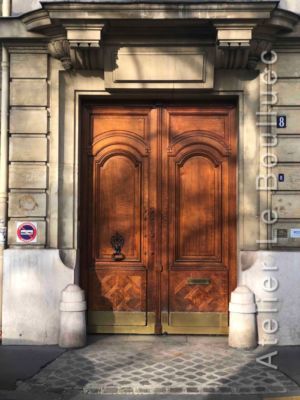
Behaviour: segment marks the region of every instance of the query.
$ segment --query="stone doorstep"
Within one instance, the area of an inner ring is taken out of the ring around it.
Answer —
[[[160,394],[205,394],[209,393],[229,395],[230,394],[260,394],[255,389],[250,387],[237,389],[233,387],[220,387],[220,388],[205,386],[184,386],[186,387],[170,386],[168,387],[162,386],[104,386],[106,385],[92,383],[83,388],[83,393],[90,394]],[[294,398],[300,400],[300,395],[298,398],[297,396],[292,398],[286,397],[279,397],[269,398],[265,400],[285,399],[289,399],[294,400]],[[276,392],[280,394],[281,393],[286,393],[286,389],[280,390],[277,388]],[[267,387],[265,392],[269,393],[273,393],[271,386],[269,391]]]

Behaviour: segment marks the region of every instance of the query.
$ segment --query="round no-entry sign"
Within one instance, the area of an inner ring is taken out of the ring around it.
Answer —
[[[37,241],[37,224],[33,222],[29,222],[27,221],[25,222],[21,222],[17,223],[17,243],[33,243]]]

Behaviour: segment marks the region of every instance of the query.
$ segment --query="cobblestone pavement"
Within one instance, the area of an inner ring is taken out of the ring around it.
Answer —
[[[292,380],[277,370],[262,366],[255,361],[256,357],[261,353],[265,354],[267,350],[243,351],[232,349],[227,346],[227,338],[174,336],[149,338],[141,337],[120,337],[98,336],[85,348],[66,352],[31,379],[18,383],[18,390],[42,390],[59,393],[68,390],[78,390],[87,393],[116,394],[187,394],[223,393],[228,394],[258,394],[295,392],[300,389]]]

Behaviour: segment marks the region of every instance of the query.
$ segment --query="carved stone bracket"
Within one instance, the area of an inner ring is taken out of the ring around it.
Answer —
[[[48,47],[49,54],[53,57],[61,61],[62,64],[65,70],[69,70],[73,68],[72,63],[70,55],[70,48],[68,40],[65,38],[60,38],[58,39],[54,39],[49,42]]]
[[[73,68],[80,69],[94,69],[100,67],[101,59],[100,43],[101,39],[101,34],[104,24],[72,24],[64,24],[64,28],[67,34],[63,37],[56,38],[50,41],[48,47],[49,53],[55,58],[60,60],[65,70],[69,70]]]
[[[255,69],[261,57],[261,54],[265,51],[267,52],[271,50],[276,37],[276,32],[267,29],[263,27],[260,27],[255,30],[253,39],[251,40],[250,49],[248,56],[248,59],[246,67],[249,69]]]
[[[270,51],[273,44],[276,40],[277,35],[282,32],[288,32],[293,30],[293,26],[297,23],[298,17],[294,14],[280,10],[275,10],[272,14],[271,18],[260,23],[256,22],[252,24],[216,23],[214,25],[217,31],[216,68],[233,69],[241,69],[239,68],[255,69],[263,51]]]

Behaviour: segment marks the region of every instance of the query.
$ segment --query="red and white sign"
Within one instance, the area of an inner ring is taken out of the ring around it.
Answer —
[[[37,241],[37,222],[25,221],[23,222],[17,222],[16,225],[17,228],[16,233],[16,242],[25,244],[28,243],[36,243]]]

